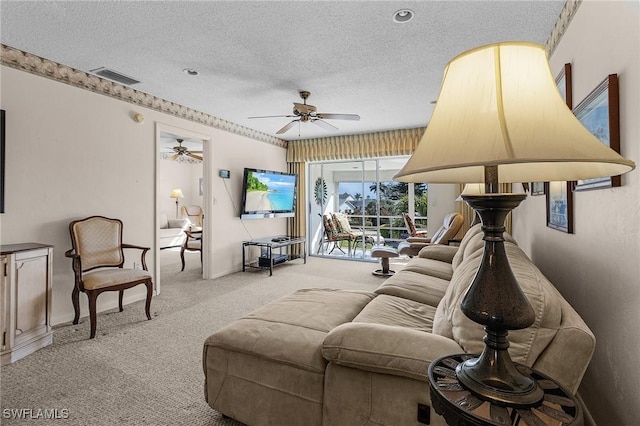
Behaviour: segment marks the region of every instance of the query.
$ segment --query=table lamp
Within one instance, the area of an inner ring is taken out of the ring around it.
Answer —
[[[517,370],[508,353],[508,331],[526,328],[534,323],[535,314],[511,270],[504,247],[504,221],[508,213],[526,198],[526,194],[512,194],[498,193],[498,184],[537,181],[566,181],[618,175],[634,170],[635,163],[624,158],[597,139],[578,121],[559,93],[548,62],[544,46],[526,42],[504,42],[479,47],[461,54],[447,63],[439,96],[430,121],[415,151],[406,164],[394,178],[398,181],[420,183],[459,183],[482,182],[485,190],[483,194],[463,194],[462,198],[479,214],[482,223],[484,250],[480,266],[461,304],[461,309],[467,317],[485,327],[485,346],[481,355],[459,364],[455,374],[462,385],[482,399],[524,408],[541,402],[543,391],[535,380]]]
[[[176,200],[176,219],[180,218],[179,217],[179,198],[184,198],[184,196],[181,190],[181,189],[178,188],[171,191],[170,198],[175,198]]]

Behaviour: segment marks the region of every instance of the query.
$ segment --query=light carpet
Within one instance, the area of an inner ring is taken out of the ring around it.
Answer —
[[[371,263],[309,257],[306,265],[298,260],[275,267],[272,278],[262,269],[236,273],[213,280],[202,280],[200,273],[199,257],[196,252],[187,258],[187,270],[180,272],[178,252],[163,251],[161,265],[162,293],[152,299],[152,321],[145,320],[143,301],[127,305],[121,314],[115,310],[99,314],[96,339],[89,340],[89,322],[87,317],[81,318],[79,325],[68,323],[54,327],[54,344],[0,369],[0,424],[47,424],[55,421],[41,419],[45,409],[67,419],[54,422],[66,425],[211,425],[238,426],[238,422],[224,418],[205,403],[203,389],[202,352],[204,340],[215,331],[267,303],[302,288],[331,288],[373,290],[385,280],[370,274],[378,265]],[[27,420],[11,418],[10,409],[26,409]]]

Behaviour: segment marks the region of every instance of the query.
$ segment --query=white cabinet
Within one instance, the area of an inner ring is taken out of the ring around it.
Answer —
[[[4,365],[14,362],[35,351],[52,343],[52,334],[50,321],[51,311],[51,294],[53,247],[49,245],[32,243],[0,245],[0,262],[2,274],[0,284],[0,330],[2,334],[2,339],[0,349],[0,365]]]

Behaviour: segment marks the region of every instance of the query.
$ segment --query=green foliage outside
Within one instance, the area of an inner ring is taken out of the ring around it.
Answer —
[[[246,190],[247,192],[254,191],[266,191],[269,189],[267,185],[261,182],[255,177],[254,177],[252,172],[249,172],[247,178],[247,186]]]

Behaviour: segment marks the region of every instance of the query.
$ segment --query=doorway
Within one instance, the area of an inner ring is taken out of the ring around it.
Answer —
[[[205,135],[195,133],[184,129],[158,124],[156,130],[156,216],[155,227],[156,231],[155,274],[156,294],[160,293],[161,267],[181,270],[180,250],[186,236],[184,232],[190,222],[185,216],[185,206],[199,206],[204,212],[209,198],[206,192],[208,186],[205,171],[205,162],[208,157],[207,148],[209,138]],[[199,254],[195,252],[185,252],[185,268],[201,268]],[[204,255],[202,263],[207,263]],[[203,254],[207,248],[203,247]]]

